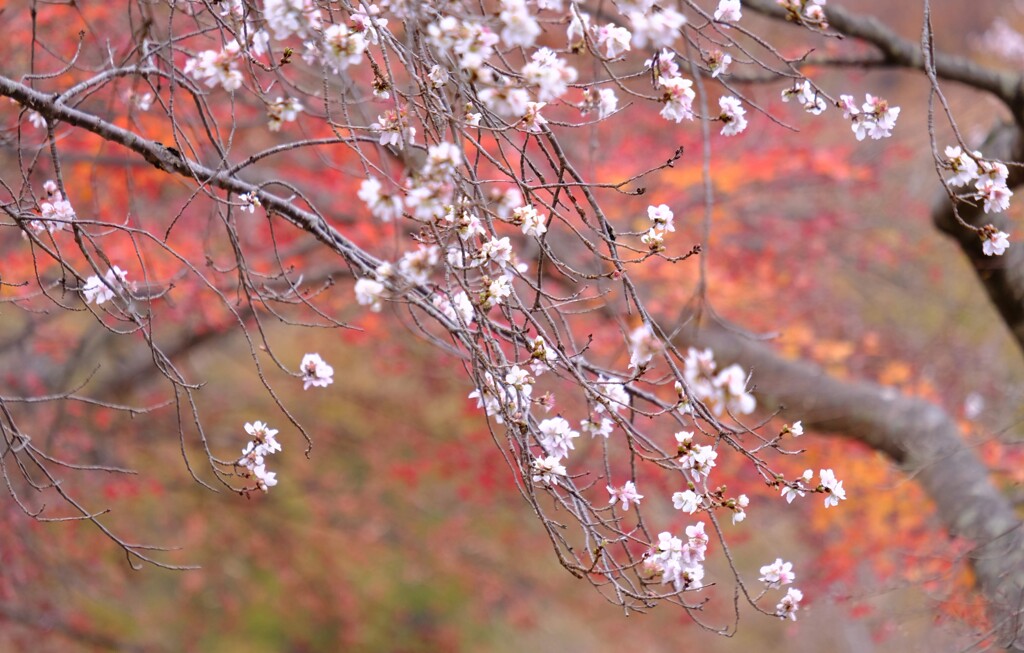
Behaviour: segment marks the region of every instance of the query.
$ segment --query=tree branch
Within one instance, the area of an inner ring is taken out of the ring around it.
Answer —
[[[1024,651],[1024,628],[1019,619],[1024,600],[1024,529],[1011,503],[992,482],[988,470],[961,438],[957,424],[941,407],[918,398],[901,396],[890,388],[866,382],[839,381],[811,363],[786,360],[764,344],[749,340],[722,326],[705,323],[680,335],[686,345],[711,348],[721,362],[737,362],[765,382],[755,390],[764,403],[783,405],[810,428],[860,442],[882,452],[918,482],[936,505],[938,516],[950,533],[974,543],[970,558],[981,591],[989,603],[990,615],[1004,646]]]
[[[924,70],[924,57],[918,44],[899,35],[874,17],[857,15],[830,3],[826,10],[826,16],[830,27],[839,34],[859,39],[876,47],[881,53],[883,58],[879,65],[897,66],[917,70]],[[940,78],[961,83],[993,94],[1009,107],[1018,122],[1024,121],[1024,77],[1018,74],[996,71],[977,64],[966,58],[936,51],[935,58],[935,71]],[[785,20],[789,14],[773,0],[744,0],[744,7],[778,20]]]

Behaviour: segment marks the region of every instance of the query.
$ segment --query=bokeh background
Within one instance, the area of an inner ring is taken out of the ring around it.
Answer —
[[[267,337],[280,359],[297,362],[306,351],[319,351],[337,371],[332,387],[303,392],[292,377],[268,366],[268,380],[314,438],[313,448],[280,416],[255,374],[248,344],[231,331],[212,335],[180,354],[181,367],[206,384],[196,395],[210,447],[229,455],[244,444],[243,423],[261,419],[280,429],[284,451],[273,459],[281,483],[264,497],[211,492],[193,481],[182,459],[203,459],[197,438],[180,439],[173,406],[136,418],[80,406],[22,416],[60,456],[139,469],[137,477],[69,471],[64,481],[88,505],[111,510],[104,521],[125,538],[174,548],[162,558],[198,570],[132,569],[123,553],[87,524],[33,522],[11,500],[0,501],[0,649],[30,651],[560,651],[807,651],[956,650],[983,627],[961,547],[934,524],[926,498],[877,453],[815,433],[801,441],[808,451],[793,468],[829,466],[846,482],[849,501],[826,514],[817,500],[788,506],[738,468],[728,482],[753,498],[748,520],[732,531],[736,564],[751,577],[778,555],[794,562],[807,602],[795,624],[741,611],[737,634],[725,638],[712,630],[732,627],[733,589],[718,550],[711,551],[708,579],[722,579],[701,616],[708,629],[668,607],[628,615],[561,569],[468,394],[472,389],[458,363],[418,338],[389,310],[377,316],[341,303],[336,315],[355,329],[303,331],[267,322]],[[928,85],[919,73],[808,70],[835,94],[872,92],[903,108],[891,141],[857,143],[837,114],[812,121],[780,103],[776,86],[745,87],[746,94],[802,130],[794,135],[760,115],[749,116],[753,129],[740,139],[716,139],[713,169],[717,203],[707,253],[710,299],[718,311],[756,331],[780,333],[775,344],[789,356],[812,359],[840,377],[871,379],[944,404],[1012,492],[1022,479],[1016,460],[1024,366],[958,250],[929,223],[929,208],[939,190],[924,120]],[[24,362],[68,347],[75,358],[74,378],[84,379],[97,365],[116,372],[136,351],[82,315],[60,316],[17,341],[31,320],[12,305],[0,305],[0,332],[15,345],[0,350],[9,387],[56,372]],[[998,17],[1024,28],[1019,2],[933,2],[937,45],[997,67],[1023,64],[985,49],[983,36]],[[646,204],[668,202],[676,209],[679,242],[700,243],[700,161],[693,156],[651,182],[645,198],[619,202],[619,225],[642,220]],[[611,176],[657,149],[666,126],[654,120],[600,134],[606,145],[589,160],[594,171]],[[994,101],[950,84],[945,88],[966,139],[973,142],[1003,117]],[[643,282],[663,315],[690,300],[695,269],[652,266]],[[851,10],[871,12],[912,40],[920,34],[919,4],[860,0],[841,3]],[[110,399],[140,402],[167,398],[156,376],[124,372]],[[41,28],[64,40],[89,18],[87,8],[40,6]],[[159,213],[182,189],[141,188],[129,200],[135,213]],[[97,207],[109,200],[95,175],[82,184]],[[0,235],[0,258],[24,245],[10,229]],[[0,177],[17,173],[15,152],[0,149]],[[181,306],[181,325],[201,324],[203,307]],[[750,19],[782,43],[793,30]],[[25,5],[14,1],[0,17],[14,26]],[[680,132],[678,142],[697,153],[698,135]],[[301,171],[317,174],[314,160]]]

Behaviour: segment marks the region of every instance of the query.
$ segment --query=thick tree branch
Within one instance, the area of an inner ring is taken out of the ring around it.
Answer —
[[[371,273],[380,262],[353,243],[315,214],[301,209],[286,199],[266,191],[228,172],[215,170],[182,157],[163,145],[60,102],[59,95],[51,95],[39,92],[0,74],[0,96],[8,97],[46,117],[51,123],[62,122],[88,131],[137,153],[153,166],[194,180],[199,183],[239,194],[251,193],[257,196],[266,209],[280,215],[296,226],[308,232],[339,254],[365,274]]]
[[[874,17],[857,15],[830,3],[826,9],[826,16],[831,29],[845,36],[859,39],[876,47],[883,56],[878,65],[896,66],[918,70],[924,70],[924,58],[918,43],[902,37]],[[996,71],[977,64],[966,58],[936,51],[935,58],[935,71],[939,78],[961,83],[993,94],[1008,106],[1018,121],[1024,120],[1024,77],[1014,73]],[[776,19],[785,20],[789,14],[773,0],[743,0],[744,7]]]
[[[919,483],[935,504],[939,518],[951,534],[975,543],[970,556],[980,589],[988,601],[993,622],[1001,638],[1001,645],[1024,651],[1024,626],[1019,622],[1024,599],[1024,531],[1020,520],[1009,500],[993,485],[988,470],[961,438],[957,424],[942,408],[921,399],[901,396],[894,390],[871,383],[839,381],[811,363],[785,360],[772,349],[718,325],[704,324],[681,335],[686,345],[711,348],[721,362],[736,362],[753,371],[761,400],[770,405],[785,405],[788,414],[799,417],[809,428],[862,442],[886,455]]]

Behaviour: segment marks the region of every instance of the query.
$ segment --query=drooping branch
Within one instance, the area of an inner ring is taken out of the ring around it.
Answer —
[[[935,504],[939,518],[951,534],[971,541],[974,545],[970,558],[1002,644],[1013,650],[1024,650],[1024,624],[1019,622],[1024,600],[1024,532],[1021,521],[1010,502],[992,482],[987,468],[961,438],[956,422],[940,407],[918,398],[904,396],[874,383],[837,380],[812,363],[786,360],[766,345],[744,337],[720,325],[704,323],[681,334],[683,344],[713,349],[718,360],[739,363],[761,380],[756,391],[767,405],[784,405],[789,413],[800,417],[806,426],[826,434],[832,434],[866,444],[885,455],[919,483]]]
[[[984,256],[977,234],[960,226],[955,209],[961,220],[977,228],[992,223],[998,230],[1013,233],[1010,220],[1003,214],[986,214],[980,204],[961,203],[954,205],[944,191],[936,200],[932,212],[932,220],[937,228],[957,242],[975,271],[980,282],[1022,351],[1024,351],[1024,248],[1018,244],[1010,247],[1001,257]],[[988,158],[1007,161],[1024,160],[1024,139],[1017,124],[1007,123],[994,128],[980,148]],[[1011,189],[1024,185],[1024,168],[1012,166],[1007,184]]]

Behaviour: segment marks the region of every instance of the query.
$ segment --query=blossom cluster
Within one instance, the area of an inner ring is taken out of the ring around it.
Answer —
[[[840,505],[839,501],[847,499],[842,480],[836,479],[833,469],[821,469],[819,473],[820,481],[817,485],[813,484],[813,471],[807,468],[799,479],[791,483],[781,483],[781,495],[790,504],[795,498],[805,496],[807,492],[821,493],[825,495],[824,504],[826,508]]]
[[[659,534],[657,546],[652,548],[645,557],[641,566],[641,575],[651,580],[660,580],[662,584],[671,584],[676,591],[693,590],[702,588],[705,571],[703,565],[706,555],[709,538],[705,531],[704,521],[685,527],[686,541],[666,531]]]
[[[684,120],[694,120],[693,103],[697,96],[693,88],[693,81],[681,76],[679,66],[674,60],[675,54],[668,50],[661,50],[653,59],[648,61],[648,65],[651,69],[655,80],[655,88],[662,90],[661,101],[664,105],[659,114],[667,120],[678,123]]]
[[[717,372],[717,364],[710,349],[700,350],[690,347],[684,360],[683,373],[687,386],[697,400],[705,404],[717,416],[721,416],[727,411],[735,415],[744,415],[752,413],[756,407],[756,399],[746,390],[747,380],[746,374],[740,366],[735,364]],[[677,388],[677,392],[682,392],[681,383]]]
[[[628,367],[632,369],[642,369],[646,367],[653,357],[662,350],[662,346],[660,342],[653,332],[652,327],[648,324],[643,324],[632,331],[629,337],[630,352],[631,354],[630,362]]]
[[[980,151],[966,152],[958,146],[947,146],[944,151],[945,159],[941,161],[942,167],[953,174],[945,180],[949,186],[956,188],[967,188],[966,192],[956,194],[958,198],[983,202],[984,213],[1000,213],[1008,210],[1013,193],[1007,183],[1009,171],[1006,165],[998,161],[986,160]],[[978,232],[983,242],[983,253],[987,256],[1002,255],[1009,246],[1009,235],[988,225]]]
[[[718,454],[711,445],[699,445],[694,442],[694,433],[685,431],[674,434],[678,446],[677,453],[681,469],[696,483],[700,483],[706,480],[715,466]]]
[[[784,89],[781,94],[781,98],[783,102],[788,102],[792,100],[799,104],[809,113],[813,115],[820,115],[826,110],[827,104],[824,98],[812,87],[810,82],[807,79],[797,82],[791,87]]]
[[[293,98],[288,98],[278,97],[267,107],[268,123],[268,129],[272,132],[276,132],[280,130],[284,123],[296,121],[297,117],[304,109],[303,105],[297,100]]]
[[[763,582],[769,590],[793,583],[796,577],[792,569],[792,563],[784,562],[781,558],[777,558],[774,563],[760,567],[761,576],[759,580]],[[801,590],[791,586],[776,606],[775,615],[783,619],[796,620],[796,613],[804,596]]]
[[[651,251],[662,251],[665,247],[664,243],[667,233],[675,232],[674,219],[674,212],[665,204],[661,204],[657,206],[652,205],[647,208],[648,217],[652,224],[649,230],[641,236],[641,242],[647,246]]]
[[[865,102],[858,108],[853,97],[849,95],[841,95],[839,105],[843,112],[844,117],[852,122],[851,127],[858,141],[868,136],[875,140],[890,137],[900,112],[900,107],[891,107],[886,100],[866,93]]]
[[[64,198],[55,181],[49,180],[44,183],[43,189],[47,195],[39,203],[40,218],[29,221],[29,227],[36,233],[48,232],[52,233],[62,230],[65,226],[77,217],[71,203]]]
[[[267,471],[265,464],[265,457],[283,450],[276,438],[278,430],[269,428],[266,424],[260,421],[244,424],[245,432],[252,438],[242,450],[242,457],[237,461],[236,465],[246,470],[242,475],[256,479],[256,488],[265,492],[278,483],[275,472]]]
[[[81,290],[85,303],[100,305],[111,300],[122,291],[131,289],[131,285],[127,280],[127,273],[119,267],[115,265],[104,274],[102,278],[96,275],[89,276]]]
[[[242,48],[236,40],[232,40],[220,50],[207,50],[200,52],[196,57],[187,59],[183,72],[210,87],[221,86],[225,91],[233,92],[242,86],[243,76],[238,67],[238,61]]]

